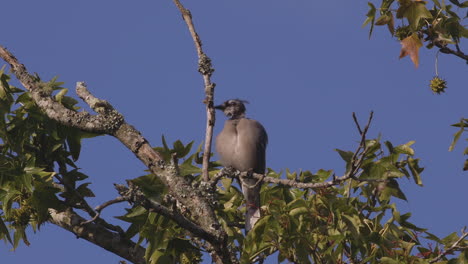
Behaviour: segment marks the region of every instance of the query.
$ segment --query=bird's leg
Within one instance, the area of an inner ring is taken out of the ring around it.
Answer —
[[[262,178],[258,179],[253,185],[247,184],[244,178],[247,179],[256,179],[253,177],[254,171],[253,173],[253,169],[250,169],[246,171],[246,175],[244,177],[241,173],[241,177],[240,175],[239,179],[243,185],[244,185],[250,189],[256,188],[262,182],[264,177],[266,176],[262,175]]]

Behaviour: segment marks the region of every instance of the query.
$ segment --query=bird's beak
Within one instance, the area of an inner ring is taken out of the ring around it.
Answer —
[[[226,108],[225,107],[224,105],[216,105],[218,106],[214,106],[214,108],[222,111]]]

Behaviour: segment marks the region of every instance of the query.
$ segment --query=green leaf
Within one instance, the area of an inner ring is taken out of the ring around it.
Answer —
[[[432,18],[432,16],[428,9],[426,7],[424,2],[420,1],[416,2],[413,2],[413,5],[405,12],[405,16],[406,16],[410,24],[410,26],[413,30],[417,30],[418,28],[419,23],[420,19],[427,18]]]
[[[344,151],[339,149],[335,149],[335,151],[337,151],[341,157],[342,159],[348,163],[350,162],[354,153],[350,151]]]
[[[192,164],[193,160],[193,156],[189,157],[191,158],[186,159],[183,163],[179,165],[180,173],[182,176],[195,174],[200,173],[201,173],[201,168],[197,167]]]
[[[30,245],[29,241],[28,241],[25,233],[23,228],[17,228],[14,234],[13,250],[14,249],[16,249],[18,247],[20,240],[23,240],[24,243],[29,246]]]
[[[445,246],[450,246],[459,239],[459,238],[456,232],[454,232],[445,237],[441,240],[442,244],[447,245]]]
[[[152,174],[147,174],[149,175],[142,176],[132,180],[131,181],[138,186],[139,186],[147,198],[156,200],[157,201],[161,201],[162,197],[166,191],[166,185],[163,184],[159,178]]]
[[[387,168],[380,163],[374,162],[375,163],[370,163],[363,167],[363,172],[360,177],[362,179],[382,179],[387,178],[386,171],[387,173]]]
[[[347,225],[348,229],[350,230],[353,235],[353,236],[357,237],[360,233],[360,228],[362,225],[361,220],[360,222],[359,216],[355,215],[352,215],[342,214],[342,218]]]
[[[60,90],[60,92],[55,95],[55,100],[59,102],[59,103],[63,103],[62,102],[63,97],[67,94],[68,90],[67,88],[64,88]]]
[[[4,235],[6,237],[10,244],[13,244],[9,231],[4,222],[2,218],[0,216],[0,234]]]
[[[392,143],[389,141],[385,141],[384,143],[390,153],[393,153],[394,152],[394,148]]]
[[[319,181],[323,181],[327,179],[332,175],[333,171],[334,170],[327,170],[319,169],[316,173],[315,175],[318,176],[319,180]]]
[[[392,19],[391,16],[387,15],[383,15],[381,16],[375,21],[375,25],[376,25],[380,26],[385,25],[391,22]]]
[[[402,0],[404,1],[400,1],[400,5],[397,11],[396,17],[401,18],[405,17],[408,21],[413,32],[418,31],[419,21],[424,18],[432,18],[431,14],[425,5],[425,2],[421,1]]]
[[[394,148],[394,151],[397,153],[402,154],[406,154],[412,156],[416,153],[414,151],[410,146],[412,145],[416,142],[414,141],[409,141],[408,143],[401,145],[398,146]]]
[[[463,128],[461,129],[454,134],[454,137],[452,142],[449,148],[449,151],[453,151],[453,150],[461,135],[463,131]]]
[[[72,128],[65,128],[65,129],[67,133],[66,139],[69,150],[71,155],[73,159],[73,161],[77,161],[79,158],[80,153],[81,149],[81,133],[79,130]]]
[[[389,179],[385,187],[380,194],[379,198],[382,200],[389,201],[391,196],[407,201],[407,199],[403,192],[401,190],[397,181],[393,179]]]
[[[462,133],[465,129],[466,122],[464,118],[459,122],[461,123],[454,124],[451,126],[460,127],[460,130],[458,131],[454,134],[454,138],[449,148],[449,151],[453,151],[454,148],[460,137]]]
[[[413,178],[416,184],[420,185],[418,186],[423,186],[422,180],[420,174],[424,169],[424,168],[419,167],[419,163],[418,165],[419,159],[414,159],[410,157],[408,157],[407,162],[408,160],[408,165],[413,176]]]
[[[374,5],[370,2],[368,2],[369,8],[370,8],[366,16],[366,20],[364,22],[362,26],[363,27],[370,23],[369,39],[370,39],[374,27],[374,23],[375,19],[376,9]]]
[[[164,135],[162,135],[162,140],[163,146],[165,150],[169,150],[167,143],[165,139]]]
[[[177,154],[177,158],[183,158],[187,153],[185,151],[185,147],[181,141],[179,140],[178,140],[173,143],[173,148],[174,150]]]
[[[81,196],[86,197],[95,197],[95,196],[91,189],[88,188],[88,185],[92,184],[89,181],[88,183],[84,183],[79,186],[76,190]]]

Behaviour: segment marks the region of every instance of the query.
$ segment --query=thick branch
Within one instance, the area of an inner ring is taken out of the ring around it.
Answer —
[[[28,91],[30,92],[33,99],[40,108],[46,113],[48,117],[64,125],[78,128],[84,131],[95,133],[107,133],[109,128],[109,123],[106,116],[100,116],[102,115],[94,116],[84,112],[76,112],[66,108],[62,104],[58,103],[48,94],[43,91],[40,86],[40,82],[34,77],[28,73],[24,65],[18,62],[18,60],[7,50],[2,46],[0,46],[0,57],[8,63],[9,63],[13,71],[17,78]]]
[[[198,70],[203,77],[205,88],[205,98],[204,103],[206,104],[207,118],[205,140],[202,169],[203,180],[208,182],[209,178],[208,170],[213,133],[213,129],[215,122],[214,94],[215,83],[211,83],[211,76],[214,71],[211,63],[211,59],[203,52],[202,43],[195,29],[190,11],[181,4],[179,0],[174,0],[174,2],[180,11],[193,39],[199,60],[199,66]]]
[[[214,262],[221,264],[228,263],[236,263],[238,262],[233,252],[228,249],[225,241],[219,241],[217,237],[213,236],[213,234],[203,229],[195,223],[177,211],[176,210],[172,210],[156,202],[145,197],[138,187],[129,182],[129,187],[116,184],[115,186],[122,198],[132,203],[141,205],[142,206],[149,211],[155,212],[167,217],[189,232],[198,242],[200,240],[196,238],[204,239],[207,243],[203,243],[203,248],[208,251],[209,251],[212,256]]]
[[[75,234],[78,238],[82,238],[111,252],[136,264],[142,264],[146,263],[144,258],[145,250],[144,248],[132,241],[121,236],[117,233],[112,232],[100,225],[95,223],[91,223],[84,225],[79,224],[86,220],[71,210],[63,212],[59,212],[53,209],[48,209],[51,217],[50,222],[67,230]]]
[[[193,222],[216,239],[210,242],[225,263],[231,263],[231,253],[228,248],[227,241],[227,236],[217,219],[211,204],[203,190],[192,187],[188,179],[179,175],[174,165],[166,165],[161,155],[153,149],[145,138],[132,126],[125,122],[123,118],[110,104],[91,95],[82,82],[77,84],[77,93],[99,114],[94,116],[87,113],[78,113],[67,109],[41,90],[40,82],[32,77],[23,65],[19,63],[15,57],[0,45],[0,56],[11,65],[12,71],[32,95],[34,101],[49,117],[64,125],[96,133],[105,133],[116,137],[140,159],[151,172],[159,177],[168,187],[170,193],[190,211]]]
[[[175,222],[181,227],[185,229],[197,237],[204,239],[212,243],[215,243],[217,238],[212,235],[201,228],[196,224],[182,215],[178,212],[170,209],[156,202],[146,198],[139,188],[135,186],[129,182],[129,188],[123,185],[115,185],[122,199],[132,203],[133,204],[138,204],[142,206],[149,211],[155,212],[171,219]]]

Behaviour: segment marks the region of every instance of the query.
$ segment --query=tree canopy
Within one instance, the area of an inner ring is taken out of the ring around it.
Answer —
[[[169,144],[163,136],[159,147],[151,146],[143,133],[131,125],[115,105],[94,96],[83,82],[76,83],[76,94],[95,114],[83,111],[78,102],[57,78],[45,80],[29,71],[6,48],[0,47],[0,56],[9,66],[10,74],[5,66],[0,73],[0,128],[1,148],[0,165],[1,238],[16,248],[20,243],[29,244],[27,229],[37,230],[45,223],[52,223],[133,263],[199,263],[206,251],[216,263],[248,263],[276,258],[279,262],[308,263],[463,263],[468,261],[466,229],[440,238],[424,228],[412,223],[410,213],[400,211],[395,200],[408,200],[400,185],[403,180],[410,179],[413,184],[422,185],[423,168],[413,146],[415,142],[392,142],[368,135],[373,123],[373,112],[366,116],[353,115],[357,144],[348,150],[335,149],[343,161],[344,172],[340,174],[328,169],[289,171],[280,172],[270,169],[265,175],[242,173],[228,168],[222,169],[217,162],[210,161],[210,140],[214,123],[213,106],[215,84],[210,80],[214,70],[210,59],[204,52],[193,25],[191,13],[175,1],[193,37],[199,60],[198,70],[203,77],[207,118],[207,139],[196,150],[193,142],[175,141]],[[115,185],[118,197],[93,208],[88,199],[100,195],[93,192],[89,181],[96,175],[87,175],[77,166],[83,142],[98,136],[110,136],[117,139],[146,166],[146,174]],[[248,234],[244,233],[243,211],[245,207],[242,195],[234,180],[240,177],[252,177],[264,183],[261,191],[262,205],[262,218]],[[123,202],[130,203],[118,218],[127,224],[113,224],[101,214],[111,206]],[[400,2],[419,12],[424,13],[424,2]],[[466,119],[457,125],[463,131]],[[23,86],[13,85],[12,76]],[[417,64],[417,55],[412,50],[413,60]],[[409,25],[414,32],[422,29]],[[421,20],[430,18],[416,14]],[[420,38],[412,33],[407,37]],[[383,23],[379,17],[375,23]]]

